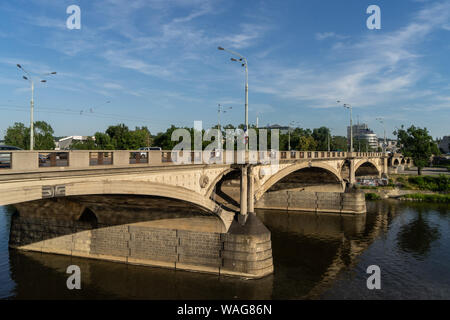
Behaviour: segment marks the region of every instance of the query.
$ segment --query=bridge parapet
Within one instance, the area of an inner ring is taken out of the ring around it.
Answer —
[[[330,151],[257,151],[238,152],[230,151],[195,151],[189,152],[161,150],[150,151],[134,150],[70,150],[66,151],[45,150],[41,151],[14,151],[0,152],[0,174],[24,172],[39,172],[67,170],[134,167],[167,166],[182,164],[261,164],[274,163],[292,160],[327,159],[367,158],[384,157],[387,155],[378,152],[373,153]]]

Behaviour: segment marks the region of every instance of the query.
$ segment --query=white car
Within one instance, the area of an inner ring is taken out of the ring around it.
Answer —
[[[162,150],[161,147],[142,147],[140,148],[139,149],[139,150],[144,151],[160,151]],[[141,152],[140,155],[141,157],[145,157],[147,154],[147,152]]]

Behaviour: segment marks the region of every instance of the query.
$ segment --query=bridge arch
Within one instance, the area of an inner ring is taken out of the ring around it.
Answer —
[[[343,181],[339,173],[336,169],[329,165],[325,163],[313,162],[307,163],[306,161],[301,163],[297,163],[287,167],[279,171],[274,174],[269,178],[256,190],[255,195],[255,200],[259,200],[263,195],[269,189],[284,178],[295,172],[300,171],[304,169],[312,168],[321,169],[333,176],[336,180],[336,182],[339,182],[343,189]]]
[[[370,169],[375,169],[376,171],[375,175],[381,176],[382,172],[381,168],[380,168],[379,164],[376,163],[376,161],[369,159],[363,159],[355,164],[355,169],[354,167],[355,172],[355,176],[357,176],[358,170],[362,172],[362,168],[365,167],[369,169],[369,170],[366,171],[370,171]],[[368,173],[370,174],[367,175],[373,175],[369,172]]]
[[[210,199],[201,194],[183,187],[165,184],[156,182],[142,181],[104,179],[98,180],[90,180],[74,181],[65,184],[65,196],[109,195],[133,195],[154,196],[179,200],[190,203],[218,217],[223,224],[224,230],[228,230],[234,216],[234,214],[223,209]],[[44,180],[41,185],[36,185],[26,190],[8,190],[10,194],[5,195],[4,201],[0,201],[1,205],[13,204],[26,202],[43,199],[42,194],[42,185],[48,185]]]

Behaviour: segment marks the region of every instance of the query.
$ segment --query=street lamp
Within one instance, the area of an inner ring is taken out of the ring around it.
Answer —
[[[327,146],[328,152],[330,152],[331,138],[331,129],[333,128],[328,128],[327,137]]]
[[[220,104],[218,104],[218,129],[221,130],[220,121],[220,114],[222,113],[226,113],[227,110],[231,110],[233,108],[231,107],[227,107]]]
[[[220,114],[222,113],[226,113],[227,110],[231,110],[233,108],[231,107],[227,107],[220,104],[218,104],[218,124],[219,142],[219,150],[221,150],[222,140],[221,131],[220,118]]]
[[[292,121],[289,123],[288,130],[288,150],[291,151],[290,138],[291,126],[298,124],[297,125],[301,124],[297,121]]]
[[[343,106],[345,108],[349,109],[350,111],[350,152],[353,152],[353,139],[352,116],[352,106],[349,104],[344,103]],[[342,102],[338,100],[337,103],[341,103]]]
[[[237,62],[241,63],[242,67],[245,67],[245,125],[244,129],[245,135],[247,135],[248,127],[248,66],[247,59],[238,53],[224,48],[219,46],[218,49],[219,50],[225,51],[230,53],[238,57],[239,57],[239,59],[231,58],[231,61]],[[246,150],[248,150],[248,144],[246,140]]]
[[[386,132],[384,120],[384,119],[380,117],[375,119],[377,120],[383,125],[384,131],[384,136],[383,153],[387,152],[386,151],[387,144],[386,137]]]
[[[34,150],[34,81],[31,76],[29,72],[24,69],[20,64],[17,64],[17,67],[23,71],[26,75],[22,76],[24,80],[30,81],[31,85],[31,93],[30,112],[30,150]],[[51,73],[40,74],[44,76],[51,75],[56,75],[56,72],[49,72]],[[38,80],[42,83],[44,83],[48,82],[44,79]]]

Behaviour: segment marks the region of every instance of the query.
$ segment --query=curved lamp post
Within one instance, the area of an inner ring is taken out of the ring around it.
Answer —
[[[23,71],[26,76],[24,74],[23,78],[31,83],[31,93],[30,112],[30,150],[34,150],[34,81],[29,72],[24,69],[20,64],[17,64],[17,67]],[[55,72],[52,72],[48,73],[42,74],[43,76],[54,75],[57,73]],[[40,79],[39,82],[44,83],[48,82],[44,79]]]
[[[241,63],[242,67],[245,67],[245,125],[244,129],[246,137],[247,136],[248,124],[248,68],[247,59],[238,53],[224,48],[219,46],[218,49],[219,50],[225,51],[230,53],[238,57],[239,57],[239,59],[231,58],[231,61]],[[246,140],[246,150],[248,150],[248,144]]]
[[[344,103],[343,106],[345,108],[349,109],[350,111],[350,152],[353,152],[353,136],[352,119],[352,106],[349,104]],[[341,103],[342,102],[338,100],[337,103]]]
[[[383,125],[384,131],[384,140],[383,149],[383,153],[386,153],[387,142],[386,139],[386,130],[384,120],[384,119],[380,117],[375,119],[377,120]]]

